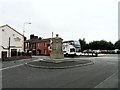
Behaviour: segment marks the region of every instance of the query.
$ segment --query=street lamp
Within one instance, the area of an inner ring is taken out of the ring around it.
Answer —
[[[23,37],[25,33],[25,25],[28,24],[32,24],[29,22],[25,22],[23,25]]]
[[[32,24],[29,22],[24,22],[23,27],[23,51],[25,51],[24,44],[25,36],[24,38],[25,30],[25,25],[28,24]]]

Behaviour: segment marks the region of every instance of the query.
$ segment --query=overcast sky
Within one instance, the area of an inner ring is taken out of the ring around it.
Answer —
[[[44,38],[48,38],[51,37],[52,32],[54,32],[54,37],[56,33],[57,34],[65,40],[78,40],[79,38],[83,39],[84,37],[87,42],[89,42],[95,40],[101,40],[103,39],[108,41],[112,41],[113,43],[118,40],[118,1],[120,0],[0,0],[0,25],[8,24],[9,25],[21,33],[23,32],[23,23],[26,22],[30,22],[33,24],[26,24],[25,27],[25,36],[29,37],[30,34],[34,34]]]

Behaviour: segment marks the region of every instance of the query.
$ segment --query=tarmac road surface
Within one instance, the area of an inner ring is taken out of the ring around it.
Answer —
[[[4,62],[2,63],[3,68],[0,69],[2,72],[2,81],[2,88],[118,88],[118,55],[114,54],[110,54],[106,55],[98,57],[85,57],[73,58],[71,59],[78,60],[84,59],[87,60],[91,60],[95,62],[95,64],[86,66],[78,67],[74,68],[62,69],[47,69],[35,68],[23,65],[25,64],[23,63],[30,62],[36,60],[40,60],[37,58],[45,58],[43,57],[36,57],[30,60],[24,60],[13,62],[15,61]]]

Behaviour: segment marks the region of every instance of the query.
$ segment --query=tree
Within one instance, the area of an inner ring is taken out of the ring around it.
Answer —
[[[120,49],[120,38],[119,40],[115,42],[115,47],[116,49]]]
[[[115,48],[114,44],[112,42],[108,42],[108,49],[110,50],[114,50]]]
[[[79,41],[81,45],[81,50],[83,51],[87,49],[98,50],[96,49],[105,50],[114,50],[116,46],[117,49],[120,49],[120,40],[118,40],[115,44],[115,45],[111,42],[109,41],[108,43],[106,40],[94,41],[90,42],[87,44],[84,38],[83,40],[81,39],[79,39]]]
[[[113,50],[114,49],[114,45],[110,42],[104,41],[106,40],[102,40],[100,41],[94,41],[89,43],[89,49],[96,50],[98,49],[103,50]]]
[[[82,39],[84,40],[80,39],[79,40],[79,41],[81,45],[81,50],[84,51],[85,50],[87,46],[86,43],[85,38]]]

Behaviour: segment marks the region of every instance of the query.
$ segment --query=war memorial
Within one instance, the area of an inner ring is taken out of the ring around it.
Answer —
[[[84,60],[78,59],[77,61],[73,59],[75,58],[64,58],[64,55],[62,49],[62,43],[63,39],[60,37],[59,36],[57,33],[56,36],[57,37],[51,38],[51,43],[50,47],[51,45],[51,50],[50,57],[46,59],[41,59],[38,61],[27,63],[25,63],[25,65],[37,68],[41,68],[52,69],[57,69],[70,68],[74,67],[83,66],[93,64],[95,63],[89,60]]]

